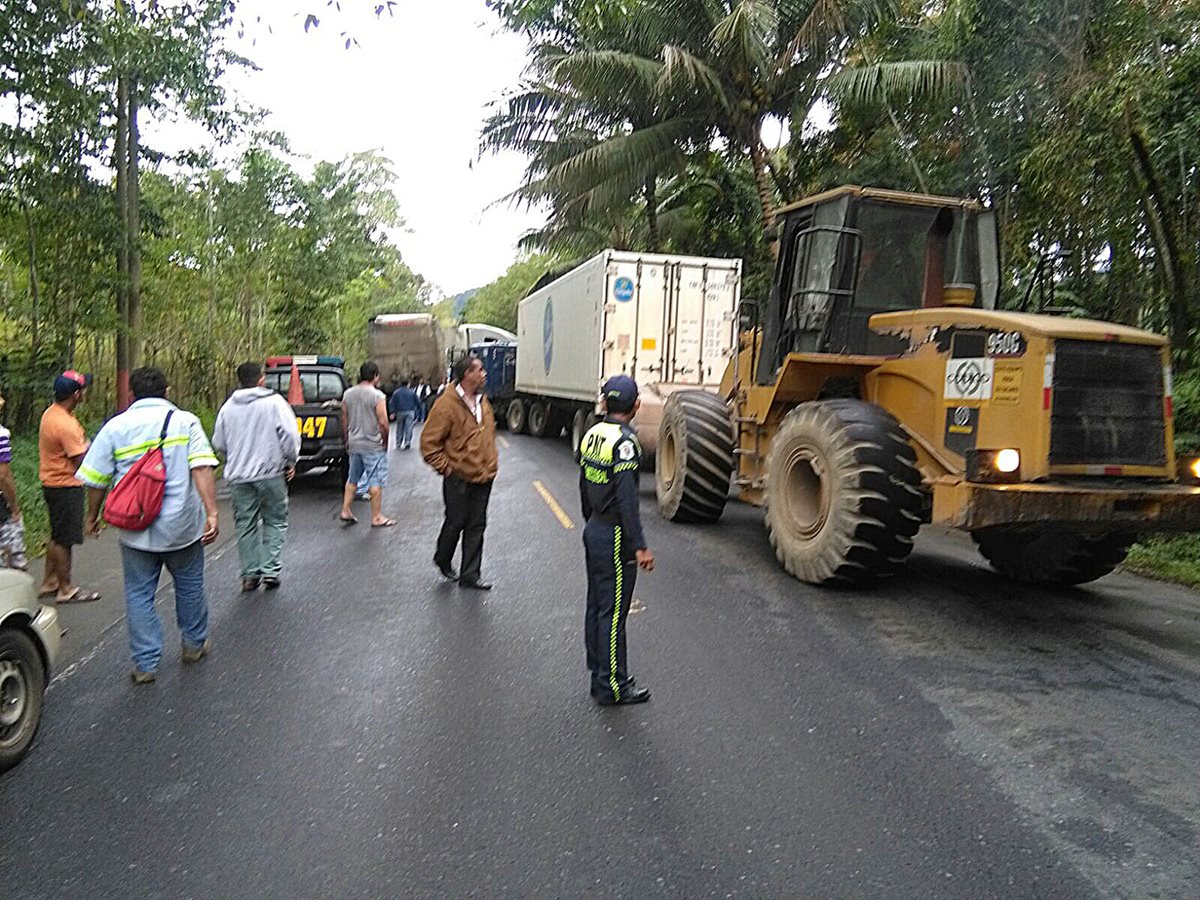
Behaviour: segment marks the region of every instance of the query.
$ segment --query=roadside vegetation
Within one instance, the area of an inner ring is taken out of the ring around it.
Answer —
[[[1177,429],[1182,447],[1200,446],[1200,5],[1184,2],[1079,4],[1033,0],[916,2],[908,0],[487,0],[493,23],[526,36],[532,47],[524,78],[501,96],[480,128],[480,154],[517,150],[529,160],[523,183],[505,201],[548,210],[545,226],[525,236],[512,269],[469,300],[462,318],[513,327],[516,304],[547,272],[562,270],[606,248],[744,258],[746,298],[762,298],[770,285],[772,258],[763,233],[778,205],[846,182],[983,199],[996,210],[1001,231],[1004,305],[1023,306],[1041,255],[1057,250],[1055,306],[1168,334],[1175,349]],[[0,385],[8,399],[7,421],[25,447],[55,372],[69,365],[97,373],[95,408],[113,407],[117,364],[159,363],[195,408],[214,410],[229,388],[227,373],[239,359],[276,352],[360,352],[371,313],[430,309],[430,287],[402,261],[386,234],[404,224],[388,160],[373,152],[307,166],[261,116],[224,95],[222,75],[245,63],[225,45],[229,29],[245,28],[230,1],[81,3],[9,4],[0,15],[0,91],[11,114],[0,117]],[[152,123],[168,110],[204,125],[218,150],[164,155]],[[1129,565],[1176,579],[1196,554],[1196,538],[1142,544]],[[309,29],[336,10],[301,2],[279,16]]]

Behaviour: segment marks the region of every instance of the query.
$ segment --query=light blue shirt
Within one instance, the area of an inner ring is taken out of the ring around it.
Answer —
[[[217,466],[218,462],[198,418],[193,414],[179,409],[165,399],[150,398],[136,401],[123,413],[109,420],[98,433],[75,476],[88,487],[107,489],[115,486],[137,461],[158,443],[167,413],[173,411],[163,449],[166,477],[162,511],[146,531],[119,531],[122,545],[150,552],[167,552],[191,546],[201,538],[205,523],[205,510],[191,477],[191,469]]]

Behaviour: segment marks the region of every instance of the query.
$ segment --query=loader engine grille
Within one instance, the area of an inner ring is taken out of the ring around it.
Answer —
[[[1075,340],[1058,340],[1055,349],[1050,456],[1051,465],[1138,465],[1161,466],[1166,464],[1163,367],[1158,346]]]

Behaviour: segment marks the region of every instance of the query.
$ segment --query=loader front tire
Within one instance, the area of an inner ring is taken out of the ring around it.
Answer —
[[[814,584],[856,586],[896,573],[910,553],[923,516],[925,493],[915,454],[905,432],[891,415],[873,404],[849,399],[802,403],[785,416],[773,439],[767,461],[766,522],[770,541],[783,567],[796,578]]]
[[[733,423],[727,405],[716,394],[692,390],[674,392],[667,398],[659,428],[655,463],[657,500],[661,514],[670,521],[682,523],[712,523],[719,519],[725,507],[735,466]]]
[[[1000,527],[976,531],[972,535],[982,554],[996,571],[1016,581],[1051,586],[1075,586],[1096,580],[1110,573],[1123,562],[1135,538],[1132,534],[1088,535],[1049,528],[1044,526]]]

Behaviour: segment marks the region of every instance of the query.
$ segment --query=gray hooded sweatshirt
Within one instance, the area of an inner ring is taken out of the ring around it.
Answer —
[[[223,476],[226,482],[233,484],[257,481],[278,477],[298,461],[301,439],[294,410],[277,392],[265,387],[255,387],[236,390],[222,407],[217,416],[212,443],[214,448],[227,458]]]

